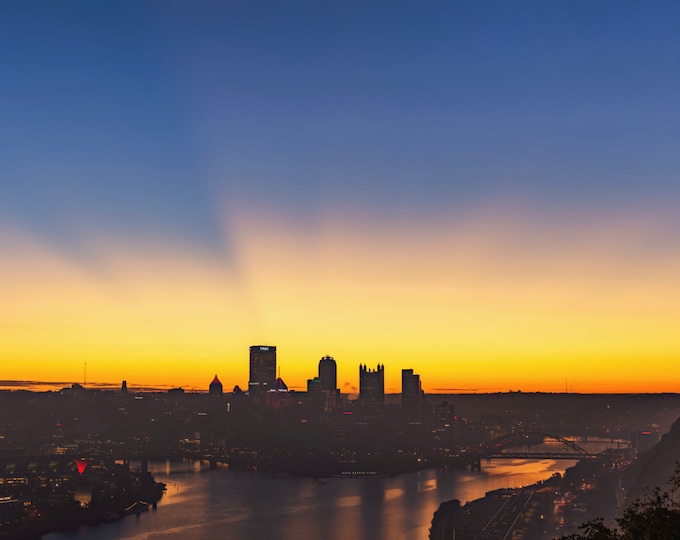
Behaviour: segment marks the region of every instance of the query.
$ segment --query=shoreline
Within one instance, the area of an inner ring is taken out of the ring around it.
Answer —
[[[124,517],[141,513],[155,507],[164,494],[166,487],[164,483],[156,482],[151,474],[114,468],[106,471],[111,475],[105,480],[88,480],[86,484],[93,498],[87,503],[82,503],[76,499],[75,489],[79,484],[72,485],[72,498],[62,497],[55,499],[55,495],[34,493],[27,493],[15,499],[21,513],[13,524],[0,531],[0,540],[38,540],[49,533],[75,531],[85,526],[94,526],[115,521]],[[110,488],[110,482],[120,481],[125,487],[114,493]],[[24,512],[23,508],[32,508],[30,515]],[[100,494],[105,491],[105,496]]]

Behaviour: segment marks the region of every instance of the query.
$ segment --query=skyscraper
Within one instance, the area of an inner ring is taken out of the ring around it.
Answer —
[[[276,378],[276,346],[265,346],[257,345],[250,347],[250,363],[249,386],[249,393],[252,395],[257,395],[268,391],[275,388]]]
[[[421,401],[422,395],[420,376],[414,373],[414,369],[402,369],[402,406],[405,407]]]
[[[325,356],[319,361],[318,370],[318,377],[321,382],[321,388],[325,391],[335,391],[337,387],[337,368],[335,360],[330,356]]]
[[[336,362],[332,357],[327,355],[321,358],[318,367],[318,376],[316,379],[319,385],[320,395],[323,399],[323,407],[325,412],[330,413],[334,411],[340,403],[340,392],[337,388],[337,367]]]
[[[420,376],[414,373],[414,369],[402,369],[402,408],[408,417],[415,420],[421,416],[424,398],[421,385]]]
[[[378,364],[375,370],[369,368],[365,365],[360,365],[360,393],[359,398],[361,403],[368,404],[384,404],[384,365]]]

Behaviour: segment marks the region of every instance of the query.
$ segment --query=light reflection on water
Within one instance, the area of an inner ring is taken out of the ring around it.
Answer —
[[[457,498],[464,502],[484,496],[486,492],[494,489],[531,484],[573,465],[571,461],[551,461],[500,460],[482,464],[482,473],[459,470],[430,470],[387,478],[361,479],[315,479],[268,475],[223,469],[211,471],[199,463],[150,463],[150,470],[158,480],[167,483],[167,490],[156,510],[97,527],[83,528],[73,533],[56,533],[45,536],[44,540],[161,540],[245,539],[310,540],[426,540],[433,513],[443,501]]]

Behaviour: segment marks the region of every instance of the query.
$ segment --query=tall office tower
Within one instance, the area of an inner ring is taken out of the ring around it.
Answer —
[[[436,441],[440,442],[434,444],[437,446],[448,447],[452,444],[456,437],[456,423],[457,418],[455,414],[455,408],[454,404],[449,404],[446,400],[438,404],[435,404],[433,418],[434,422],[433,427],[433,433]]]
[[[337,368],[335,360],[330,356],[325,356],[319,361],[318,370],[318,377],[321,382],[321,389],[325,391],[335,391],[337,387]]]
[[[250,363],[249,392],[252,396],[264,393],[275,388],[276,378],[276,346],[250,346]]]
[[[365,365],[360,365],[360,391],[359,398],[362,403],[371,404],[384,404],[384,365],[378,364],[375,370],[369,368]]]
[[[421,385],[420,376],[414,373],[413,369],[402,369],[402,408],[405,414],[412,420],[416,420],[420,419],[422,415],[424,398]]]
[[[412,406],[413,403],[419,403],[422,399],[422,393],[420,377],[418,374],[414,374],[414,369],[402,369],[402,406],[407,407]]]
[[[451,404],[447,401],[442,401],[442,402],[434,406],[434,425],[435,429],[443,430],[444,429],[453,427],[457,418],[455,414],[455,405]]]

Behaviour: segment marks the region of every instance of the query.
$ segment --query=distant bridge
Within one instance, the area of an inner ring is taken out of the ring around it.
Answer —
[[[491,441],[479,450],[480,458],[493,459],[503,458],[510,459],[555,459],[578,460],[594,458],[598,455],[583,448],[574,442],[559,436],[542,432],[524,431],[501,436]],[[535,446],[543,444],[546,438],[562,443],[564,451],[505,451],[506,449],[527,446]]]
[[[597,453],[584,453],[556,452],[501,452],[493,454],[483,455],[487,460],[496,459],[540,459],[569,460],[593,459],[597,457]]]

